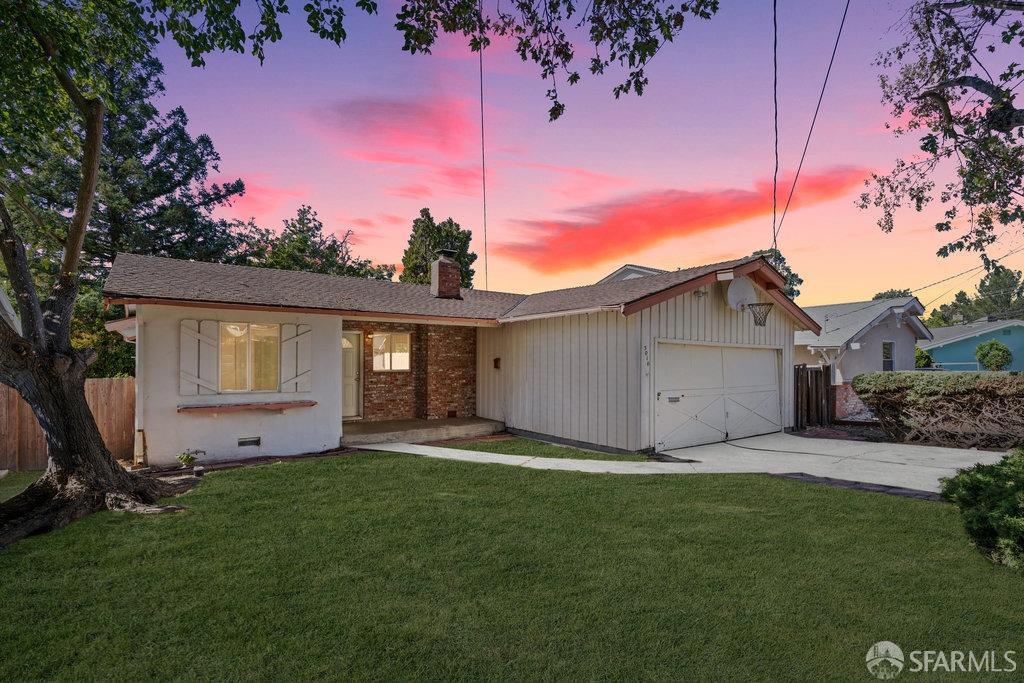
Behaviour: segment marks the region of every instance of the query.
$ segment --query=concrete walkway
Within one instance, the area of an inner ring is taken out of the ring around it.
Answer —
[[[940,488],[940,478],[954,475],[958,469],[980,462],[993,463],[1002,458],[1002,453],[937,447],[806,438],[782,433],[776,433],[751,438],[669,451],[668,455],[697,462],[640,462],[545,458],[487,453],[451,448],[403,443],[368,445],[360,448],[472,462],[526,467],[536,469],[623,474],[646,474],[747,473],[787,474],[802,473],[815,477],[937,493]]]

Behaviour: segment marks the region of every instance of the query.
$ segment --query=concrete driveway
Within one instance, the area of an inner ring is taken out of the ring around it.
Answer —
[[[980,462],[995,463],[1004,455],[997,452],[913,445],[862,442],[833,439],[808,438],[782,433],[775,433],[728,442],[716,443],[664,452],[676,458],[697,461],[689,463],[696,473],[770,473],[775,474],[804,473],[812,476],[932,492],[940,491],[940,478],[954,475],[957,470]]]

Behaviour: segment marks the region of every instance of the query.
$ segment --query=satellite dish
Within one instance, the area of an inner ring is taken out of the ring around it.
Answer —
[[[750,304],[757,303],[758,299],[755,287],[749,278],[741,276],[734,279],[729,284],[726,295],[728,305],[735,310],[742,310]]]

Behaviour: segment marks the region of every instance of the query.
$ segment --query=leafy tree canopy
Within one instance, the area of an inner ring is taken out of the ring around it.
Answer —
[[[764,250],[755,251],[753,256],[762,256],[786,279],[786,286],[783,291],[789,298],[794,299],[800,294],[799,286],[805,281],[788,265],[785,256],[777,249],[773,248]]]
[[[299,270],[341,276],[349,276],[385,280],[391,280],[396,270],[393,265],[375,265],[369,260],[352,255],[351,244],[353,230],[347,230],[340,239],[333,234],[325,234],[324,227],[315,210],[303,204],[298,210],[296,217],[283,221],[283,230],[278,234],[250,223],[239,232],[241,247],[234,261],[247,265],[287,270]]]
[[[912,296],[912,293],[910,289],[889,289],[884,291],[876,293],[872,298],[872,300],[882,300],[905,297]]]
[[[930,352],[917,346],[915,349],[915,368],[921,369],[932,367],[934,361]]]
[[[464,229],[450,217],[439,223],[435,221],[428,208],[423,208],[418,218],[413,220],[411,234],[402,259],[403,270],[399,278],[402,282],[422,284],[429,284],[431,280],[431,266],[441,248],[455,251],[455,259],[460,265],[461,284],[462,288],[472,288],[475,271],[472,267],[477,258],[476,254],[470,251],[472,232]]]
[[[953,301],[934,310],[925,322],[929,327],[938,327],[971,322],[991,315],[1000,318],[1009,318],[1024,315],[1024,283],[1021,271],[1016,271],[996,264],[980,281],[973,296],[962,290],[955,295]]]
[[[1014,105],[1015,90],[1024,82],[1024,66],[1019,61],[1019,50],[1024,44],[1024,2],[1008,0],[916,0],[905,14],[905,40],[880,56],[882,98],[890,107],[894,123],[890,126],[896,137],[910,135],[919,138],[919,154],[897,160],[889,174],[876,174],[859,203],[862,208],[874,207],[881,212],[878,224],[885,233],[894,230],[897,212],[905,206],[920,211],[935,203],[944,211],[935,228],[951,240],[937,252],[941,256],[964,250],[981,252],[986,266],[991,264],[986,252],[1006,226],[1019,225],[1024,217],[1024,138],[1024,111]]]

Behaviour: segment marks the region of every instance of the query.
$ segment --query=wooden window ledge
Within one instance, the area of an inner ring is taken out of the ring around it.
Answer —
[[[206,405],[180,405],[176,408],[178,413],[195,414],[207,414],[230,413],[256,410],[282,413],[287,410],[298,408],[304,408],[316,406],[318,402],[311,400],[296,400],[292,401],[264,402],[260,403],[253,402],[247,403],[216,404]]]

